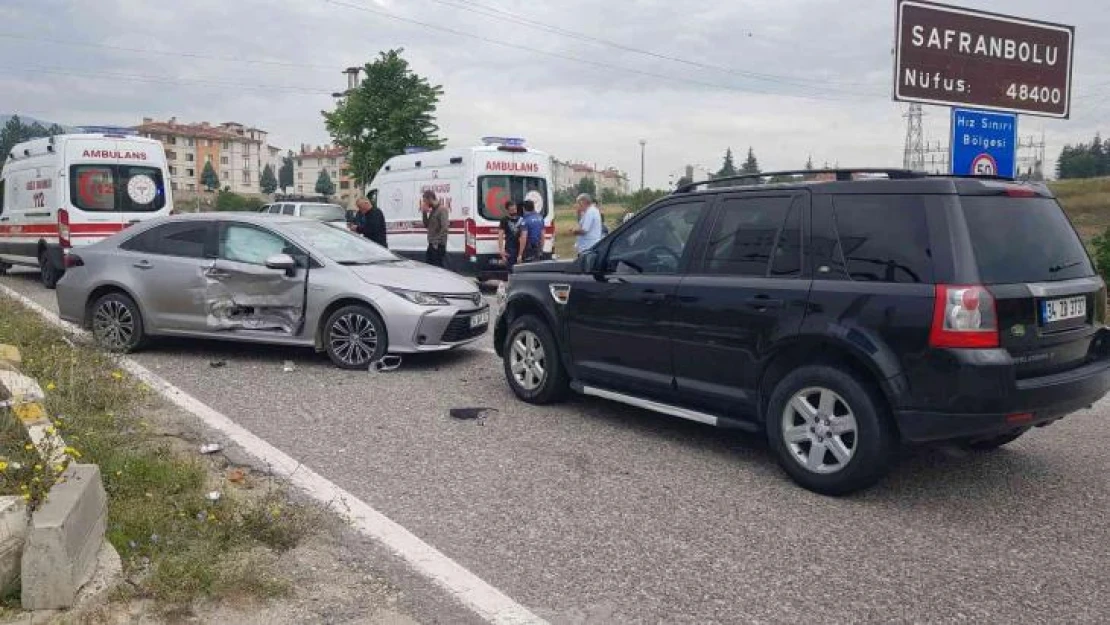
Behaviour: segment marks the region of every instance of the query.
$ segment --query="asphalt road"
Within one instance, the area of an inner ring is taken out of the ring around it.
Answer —
[[[158,343],[135,359],[372,505],[536,613],[555,622],[820,623],[970,622],[981,623],[1106,623],[1110,610],[1110,404],[1106,401],[991,454],[971,454],[948,448],[910,450],[892,476],[873,490],[847,499],[824,498],[795,487],[779,470],[761,440],[586,398],[544,409],[523,405],[510,395],[496,356],[476,348],[445,355],[407,358],[401,369],[388,373],[345,373],[310,352],[177,341]],[[55,310],[54,297],[26,274],[0,278],[0,282]],[[496,407],[484,423],[449,418],[453,407]],[[284,360],[294,360],[296,371],[283,373]]]

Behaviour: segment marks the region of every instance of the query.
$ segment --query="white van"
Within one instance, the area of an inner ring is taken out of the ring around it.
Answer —
[[[421,220],[420,203],[423,192],[431,189],[450,211],[450,232],[447,249],[447,268],[483,279],[506,276],[507,271],[498,254],[498,232],[506,201],[522,202],[530,199],[544,217],[546,234],[545,257],[550,257],[554,250],[554,209],[551,179],[551,157],[545,153],[529,149],[521,139],[486,137],[480,147],[413,152],[390,158],[368,186],[368,197],[383,210],[387,224],[389,249],[405,257],[423,260],[427,247],[427,236]]]
[[[53,288],[64,272],[68,250],[97,242],[138,221],[170,214],[173,207],[166,159],[161,142],[125,134],[107,133],[60,135],[17,144],[6,157],[0,179],[0,274],[13,265],[38,266],[44,286]]]

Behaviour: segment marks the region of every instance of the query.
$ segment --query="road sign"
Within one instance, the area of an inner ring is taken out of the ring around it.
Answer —
[[[954,108],[952,112],[951,163],[951,173],[958,175],[996,175],[1008,177],[1016,177],[1017,115],[969,109]]]
[[[940,105],[971,106],[982,109],[1063,118],[1069,117],[1074,43],[1074,27],[1036,21],[914,0],[898,0],[894,99]]]

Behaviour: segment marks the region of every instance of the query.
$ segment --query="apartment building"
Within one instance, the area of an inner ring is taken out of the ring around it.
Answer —
[[[202,178],[206,163],[211,163],[219,179],[219,189],[228,188],[236,194],[259,194],[262,169],[275,149],[267,145],[267,131],[230,121],[216,126],[207,122],[193,123],[179,123],[175,117],[163,122],[147,117],[135,130],[142,136],[158,140],[164,145],[170,172],[172,189],[183,191],[199,191],[204,189]]]
[[[333,200],[345,206],[352,206],[360,193],[347,169],[347,149],[329,145],[312,147],[303,143],[295,156],[294,169],[294,192],[299,195],[317,195],[316,187],[321,171],[327,171],[336,189]]]
[[[568,191],[576,188],[580,181],[585,178],[593,181],[599,194],[607,190],[618,195],[627,195],[630,191],[628,175],[612,167],[601,169],[594,165],[579,162],[575,163],[553,159],[553,183],[556,191]]]

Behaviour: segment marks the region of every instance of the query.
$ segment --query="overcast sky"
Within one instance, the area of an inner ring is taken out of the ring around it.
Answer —
[[[237,121],[270,130],[272,143],[284,148],[329,141],[319,112],[332,104],[331,92],[346,88],[342,68],[362,64],[384,49],[403,46],[416,71],[445,87],[438,120],[451,145],[471,145],[487,134],[512,134],[557,157],[619,167],[639,183],[640,139],[647,140],[647,185],[661,187],[688,162],[716,170],[728,146],[741,157],[751,145],[764,170],[802,167],[809,154],[817,165],[838,162],[844,166],[901,166],[906,106],[891,101],[894,0],[730,0],[681,6],[672,0],[551,1],[505,0],[107,0],[0,0],[0,113],[16,112],[66,124],[136,124],[145,116],[193,121]],[[1110,17],[1105,0],[972,0],[955,4],[1077,26],[1072,118],[1066,121],[1021,117],[1021,135],[1046,133],[1051,160],[1065,142],[1086,141],[1100,128],[1110,134]],[[948,124],[947,109],[926,106],[926,139],[944,142]],[[429,26],[391,19],[389,15],[425,23]],[[521,22],[518,17],[546,26],[546,30]]]

